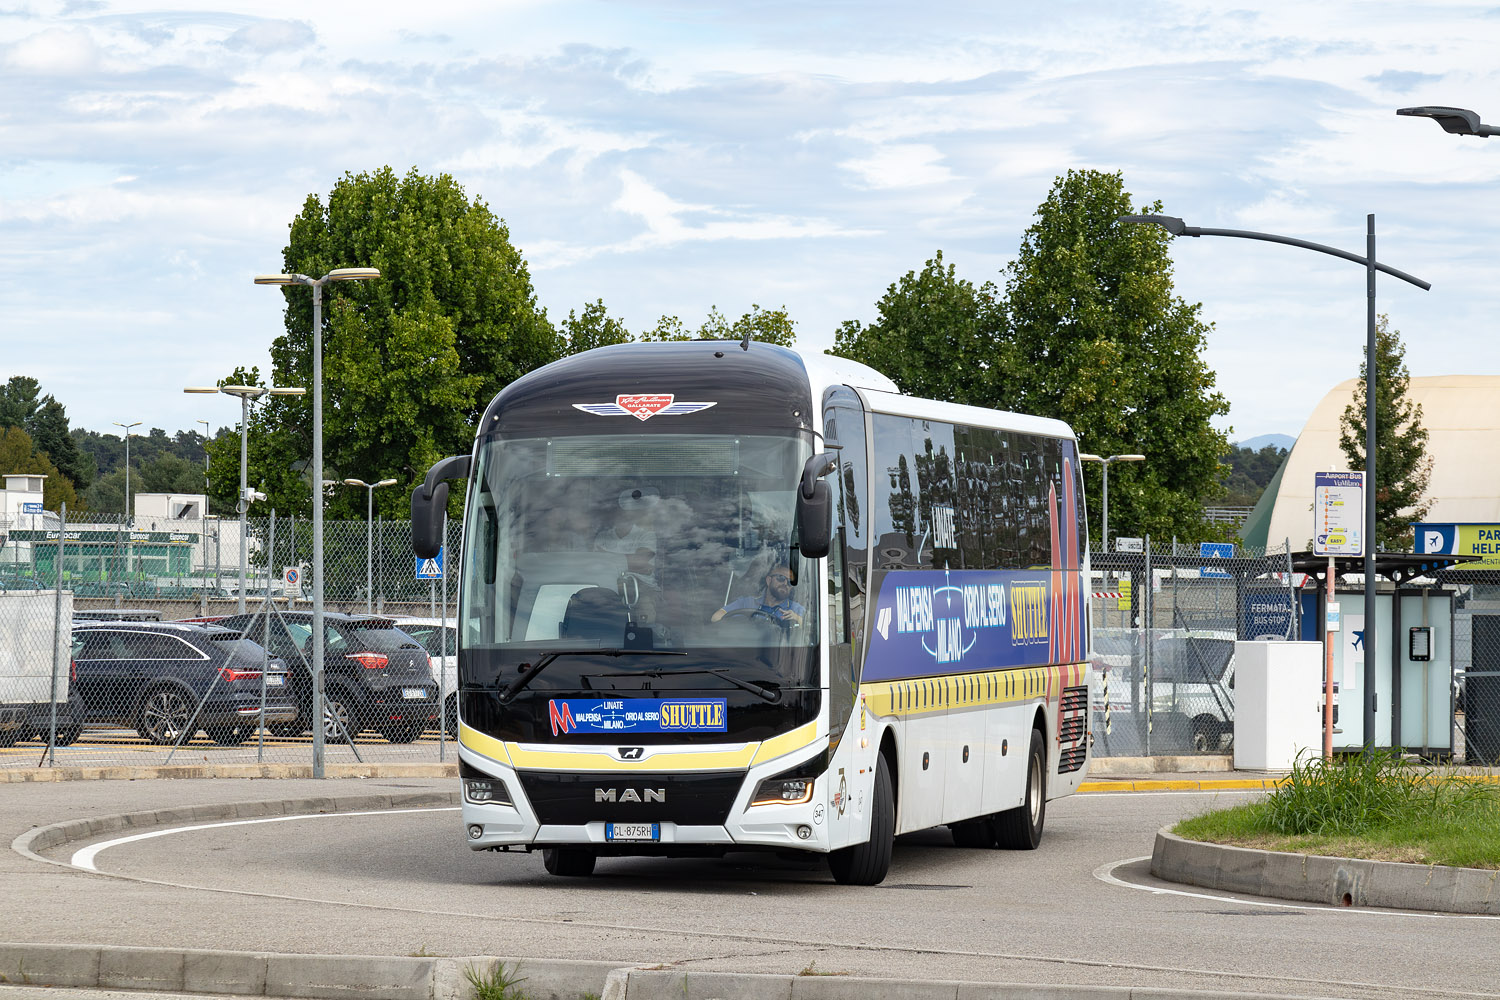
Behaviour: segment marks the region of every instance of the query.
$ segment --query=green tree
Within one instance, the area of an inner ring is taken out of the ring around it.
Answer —
[[[1408,397],[1410,373],[1404,360],[1405,348],[1398,331],[1390,328],[1387,315],[1379,315],[1376,330],[1376,392],[1374,401],[1377,460],[1374,488],[1376,509],[1375,540],[1378,551],[1408,551],[1413,547],[1414,535],[1410,522],[1424,520],[1432,502],[1426,496],[1434,460],[1428,452],[1428,432],[1422,425],[1422,407]],[[1365,469],[1367,356],[1350,403],[1342,413],[1340,444],[1351,470]]]
[[[376,281],[335,283],[324,287],[324,451],[328,479],[398,477],[407,488],[378,491],[376,503],[388,517],[407,509],[404,492],[438,457],[469,450],[476,424],[493,396],[511,380],[560,356],[564,345],[537,303],[525,262],[502,221],[448,175],[423,176],[414,169],[399,178],[388,166],[373,173],[347,174],[336,183],[326,202],[311,194],[294,220],[284,256],[285,271],[319,276],[341,266],[374,266],[382,272]],[[309,513],[311,490],[304,475],[290,482],[283,473],[311,455],[311,393],[304,397],[276,397],[264,404],[264,421],[287,432],[258,444],[257,476],[276,507],[286,513]],[[276,384],[311,387],[311,292],[302,286],[286,287],[285,332],[271,348]],[[365,517],[363,499],[339,490],[327,506],[329,517]],[[455,490],[451,508],[458,513],[462,490]]]
[[[602,346],[631,342],[633,338],[622,321],[610,316],[601,299],[584,306],[581,316],[571,310],[561,329],[565,353],[571,355]]]
[[[791,348],[795,340],[795,323],[784,308],[772,310],[763,309],[757,304],[752,304],[751,309],[732,323],[712,305],[705,320],[695,333],[690,333],[677,316],[662,316],[653,329],[643,333],[639,340],[646,342],[701,340],[743,340],[748,333],[755,342],[770,343]]]
[[[1200,356],[1209,328],[1200,318],[1200,307],[1173,295],[1167,234],[1156,227],[1117,224],[1118,216],[1135,213],[1120,174],[1073,169],[1056,181],[1006,272],[1006,344],[990,374],[992,405],[1061,418],[1075,429],[1085,450],[1100,454],[1143,453],[1145,463],[1121,463],[1111,470],[1111,525],[1120,533],[1203,539],[1217,534],[1203,519],[1204,504],[1222,495],[1219,460],[1227,450],[1226,435],[1212,426],[1212,418],[1228,413],[1228,404]],[[1085,472],[1095,497],[1101,474],[1093,462]],[[1160,212],[1160,202],[1139,211]]]
[[[25,376],[13,376],[0,389],[0,427],[16,427],[25,431],[32,441],[33,448],[52,462],[60,474],[68,478],[78,491],[87,488],[93,477],[92,465],[80,453],[71,435],[65,409],[52,395],[41,396],[38,380]]]
[[[1264,490],[1284,462],[1288,453],[1287,449],[1268,444],[1257,450],[1241,446],[1233,447],[1226,456],[1229,469],[1226,485],[1227,493],[1224,503],[1234,506],[1253,506],[1259,499]]]
[[[56,466],[36,448],[29,435],[18,426],[0,427],[0,468],[11,474],[31,473],[47,476],[43,484],[43,505],[46,510],[59,511],[61,503],[67,503],[70,514],[87,509],[86,504],[81,501],[71,481],[60,473]]]
[[[988,283],[979,288],[956,275],[955,267],[938,251],[920,273],[912,271],[890,286],[877,305],[878,318],[866,327],[856,320],[846,321],[836,331],[834,346],[829,353],[863,362],[892,378],[903,392],[916,396],[976,405],[993,405],[991,372],[997,350],[1005,346],[997,337],[998,316],[995,285]]]

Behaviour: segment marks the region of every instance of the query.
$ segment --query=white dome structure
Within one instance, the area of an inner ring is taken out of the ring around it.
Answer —
[[[1433,522],[1500,523],[1500,376],[1449,375],[1410,378],[1407,396],[1422,408],[1421,424],[1428,432],[1428,449],[1434,460],[1426,498],[1431,502],[1425,520]],[[1311,548],[1314,472],[1349,470],[1349,464],[1339,445],[1341,415],[1352,401],[1358,379],[1348,379],[1332,388],[1313,410],[1277,476],[1272,480],[1240,534],[1247,545],[1279,547],[1288,538],[1294,552]]]

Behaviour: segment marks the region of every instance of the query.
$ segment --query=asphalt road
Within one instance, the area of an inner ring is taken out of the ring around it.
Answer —
[[[590,880],[557,879],[544,873],[539,855],[472,853],[463,846],[456,808],[219,824],[120,843],[78,857],[83,841],[47,853],[58,860],[95,864],[99,873],[46,865],[6,851],[0,873],[9,912],[26,915],[0,933],[5,940],[342,954],[501,955],[659,963],[712,971],[837,973],[901,978],[1196,988],[1308,996],[1500,996],[1500,919],[1349,910],[1214,897],[1152,880],[1141,862],[1159,826],[1243,795],[1180,793],[1083,794],[1050,804],[1043,848],[1032,853],[958,849],[944,830],[899,840],[890,877],[875,889],[837,886],[819,864],[746,854],[715,860],[603,859]],[[77,817],[185,804],[449,788],[451,779],[63,782],[0,786],[0,828],[12,839],[30,827]]]

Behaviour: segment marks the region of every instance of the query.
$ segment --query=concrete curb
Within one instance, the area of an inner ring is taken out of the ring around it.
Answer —
[[[1224,779],[1119,779],[1103,781],[1084,781],[1078,787],[1080,793],[1150,791],[1198,791],[1271,790],[1278,786],[1284,779],[1278,778],[1249,778],[1239,779],[1228,778]]]
[[[1163,828],[1157,834],[1150,868],[1152,875],[1168,881],[1214,889],[1285,899],[1346,906],[1363,906],[1464,914],[1500,914],[1500,871],[1330,857],[1259,850],[1186,840]]]
[[[822,975],[800,976],[625,968],[606,962],[479,957],[334,956],[106,946],[0,943],[0,984],[32,986],[341,1000],[469,1000],[473,993],[465,971],[485,972],[501,962],[530,1000],[578,1000],[589,995],[614,1000],[998,1000],[1307,1000],[1284,994],[1239,993],[1176,988],[1079,985],[1051,985],[905,980]]]
[[[523,980],[527,996],[536,1000],[572,1000],[590,993],[598,994],[617,963],[480,957],[329,956],[180,949],[14,943],[0,943],[0,984],[302,998],[360,998],[364,1000],[466,1000],[473,994],[465,970],[487,971],[499,963]]]
[[[312,778],[312,764],[261,763],[232,765],[170,765],[28,768],[0,768],[0,783],[69,781],[74,780],[123,780],[213,778]],[[380,778],[457,777],[457,761],[450,763],[399,763],[325,764],[325,778]]]

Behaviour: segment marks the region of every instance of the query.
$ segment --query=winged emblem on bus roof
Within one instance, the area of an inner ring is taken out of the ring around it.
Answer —
[[[676,401],[674,394],[623,394],[617,395],[614,403],[572,403],[574,408],[599,416],[633,416],[642,421],[661,415],[679,415],[697,412],[716,405],[715,401],[703,402]]]

